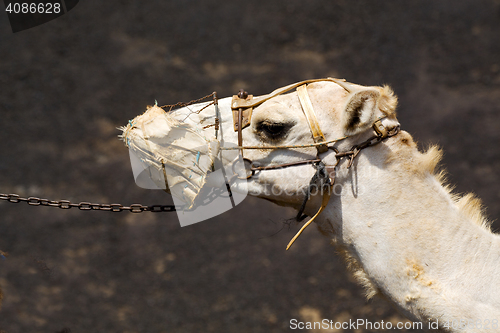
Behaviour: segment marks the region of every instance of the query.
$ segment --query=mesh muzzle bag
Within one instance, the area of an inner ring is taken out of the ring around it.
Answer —
[[[233,182],[237,173],[244,173],[243,161],[238,161],[238,154],[234,151],[224,151],[225,157],[220,149],[220,142],[214,137],[206,137],[201,127],[177,120],[168,112],[157,106],[147,108],[146,112],[130,121],[128,125],[122,128],[123,132],[122,137],[129,149],[131,163],[136,183],[140,187],[148,189],[163,189],[170,193],[173,197],[175,205],[183,207],[177,213],[182,226],[199,222],[219,214],[233,207],[244,199],[246,192],[241,190],[241,186],[237,187],[239,192],[227,191],[235,186]]]

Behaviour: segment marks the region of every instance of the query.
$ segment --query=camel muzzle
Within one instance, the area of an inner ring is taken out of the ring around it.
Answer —
[[[220,214],[234,207],[246,197],[248,190],[245,182],[254,176],[256,172],[309,164],[316,170],[297,216],[298,222],[305,218],[303,212],[311,194],[311,189],[319,182],[322,189],[323,197],[321,206],[315,215],[307,221],[287,246],[287,250],[303,231],[327,206],[335,180],[335,170],[341,159],[346,158],[348,169],[361,151],[399,133],[399,126],[392,129],[385,128],[381,121],[385,116],[377,119],[372,125],[374,135],[367,140],[354,146],[348,151],[339,152],[333,145],[350,137],[348,136],[327,140],[322,132],[307,91],[307,84],[322,81],[333,81],[352,94],[354,89],[344,80],[328,78],[324,79],[302,81],[277,89],[270,94],[255,97],[242,90],[232,97],[231,104],[234,131],[237,132],[237,144],[226,142],[219,127],[221,123],[218,101],[215,93],[205,97],[213,96],[213,101],[208,103],[198,103],[204,98],[185,104],[179,103],[170,107],[169,112],[158,106],[149,107],[145,113],[135,118],[124,128],[122,137],[129,149],[133,172],[137,185],[151,189],[162,189],[172,194],[174,203],[182,208],[176,211],[182,226],[199,222]],[[268,100],[296,88],[303,111],[310,127],[313,143],[301,145],[274,145],[244,146],[242,130],[250,125],[253,109]],[[244,150],[253,149],[292,149],[316,147],[317,151],[316,158],[281,164],[257,165],[244,156]],[[208,125],[194,124],[176,119],[170,112],[174,106],[189,107],[190,115],[197,114],[208,108],[213,109],[214,124]],[[335,165],[325,165],[319,155],[334,150],[336,161]],[[207,137],[205,129],[214,126],[214,136]]]

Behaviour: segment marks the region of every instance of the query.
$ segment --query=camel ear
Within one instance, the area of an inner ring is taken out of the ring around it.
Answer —
[[[378,101],[380,97],[380,93],[376,90],[372,89],[366,89],[351,94],[344,110],[343,119],[343,126],[345,135],[353,135],[361,132],[372,126],[373,123],[376,119],[376,111],[378,107]]]

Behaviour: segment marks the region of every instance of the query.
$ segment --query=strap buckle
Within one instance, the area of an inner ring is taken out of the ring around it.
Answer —
[[[386,127],[382,124],[382,119],[378,119],[380,120],[375,121],[373,125],[373,128],[379,138],[383,139],[387,137],[388,135],[388,131]]]
[[[241,125],[241,130],[250,125],[250,122],[252,114],[253,107],[245,105],[245,103],[249,102],[253,99],[253,95],[246,94],[242,95],[241,93],[237,95],[233,95],[231,108],[232,106],[233,122],[234,130],[236,133]],[[241,112],[242,117],[240,125],[239,121],[239,112]]]

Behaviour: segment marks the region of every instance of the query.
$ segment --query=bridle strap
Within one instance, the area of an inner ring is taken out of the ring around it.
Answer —
[[[317,143],[325,142],[326,139],[320,128],[319,123],[316,116],[310,99],[307,90],[307,84],[304,84],[297,87],[297,91],[300,103],[307,119],[310,127],[314,142]],[[325,144],[317,146],[317,148],[319,153],[325,153],[329,148]]]
[[[279,88],[268,94],[246,99],[233,99],[231,107],[232,109],[245,108],[255,107],[272,98],[287,92],[298,87],[302,85],[316,82],[327,81],[338,83],[339,82],[344,82],[346,79],[325,78],[321,79],[314,79],[306,80],[298,82]]]
[[[326,142],[323,144],[316,145],[319,153],[323,153],[327,151],[326,140],[321,130],[313,109],[311,101],[307,92],[307,84],[317,82],[327,81],[334,82],[344,87],[341,83],[345,81],[345,79],[325,78],[323,79],[315,79],[300,81],[284,87],[278,88],[269,94],[256,97],[250,95],[242,89],[238,94],[233,96],[231,106],[233,117],[233,121],[234,129],[237,133],[238,141],[238,145],[240,149],[240,153],[243,157],[243,148],[242,131],[245,127],[249,126],[253,108],[272,98],[296,88],[302,108],[309,123],[315,144]]]
[[[335,182],[335,169],[342,158],[349,158],[347,168],[349,169],[352,165],[354,160],[358,155],[360,151],[364,149],[380,143],[386,139],[396,135],[400,132],[400,127],[397,126],[389,130],[381,123],[381,118],[374,123],[372,127],[375,132],[374,136],[365,141],[360,144],[353,146],[350,151],[338,152],[335,148],[331,147],[336,153],[336,164],[334,165],[333,174],[329,174],[327,177],[328,181],[326,184],[328,186],[323,186],[322,188],[324,192],[321,206],[315,215],[303,225],[289,243],[286,249],[287,250],[291,247],[294,242],[300,235],[326,207],[330,198],[332,189]],[[299,211],[298,218],[301,215],[309,198],[309,191],[305,198],[302,206]],[[317,180],[316,174],[311,180],[311,184]],[[321,172],[322,170],[318,168],[317,173]]]
[[[320,208],[314,216],[304,224],[301,228],[291,240],[288,244],[286,248],[287,251],[290,247],[291,247],[294,242],[309,225],[313,222],[316,217],[320,215],[320,214],[326,207],[328,203],[330,198],[333,185],[334,184],[330,184],[330,185],[326,190],[323,195],[322,203]]]
[[[307,146],[314,146],[318,149],[318,154],[326,152],[331,148],[335,151],[336,161],[335,168],[343,157],[349,159],[347,168],[350,168],[354,160],[358,155],[361,150],[376,144],[399,133],[399,126],[389,130],[383,125],[381,121],[385,116],[378,119],[374,122],[372,127],[375,132],[375,136],[355,146],[349,151],[340,152],[333,147],[327,147],[328,143],[344,140],[347,136],[333,140],[327,141],[321,130],[310,99],[307,90],[307,84],[316,82],[325,81],[335,82],[346,90],[351,94],[351,89],[344,84],[345,80],[331,78],[319,79],[301,81],[275,90],[269,94],[256,97],[255,98],[242,90],[238,95],[234,95],[231,103],[231,107],[233,115],[234,130],[238,132],[238,147],[234,147],[240,150],[240,156],[243,157],[243,149],[262,149],[304,148]],[[314,142],[314,144],[308,145],[258,147],[243,146],[242,133],[243,128],[249,125],[253,108],[272,98],[291,90],[297,87],[297,94],[302,108],[310,127]],[[300,235],[315,219],[326,207],[329,201],[335,180],[335,175],[331,176],[327,174],[321,176],[325,181],[322,186],[323,194],[321,206],[314,216],[306,222],[289,243],[286,249],[288,250],[294,242]],[[270,170],[288,166],[292,166],[309,163],[318,163],[317,172],[318,173],[324,173],[325,168],[318,156],[315,160],[308,160],[291,163],[272,166],[258,167],[254,167],[252,161],[244,158],[250,165],[250,173],[246,175],[247,179],[253,176],[256,170]],[[318,174],[315,174],[311,180],[309,189],[298,214],[298,221],[301,216],[307,202],[310,196],[310,188],[318,179]]]
[[[243,112],[242,108],[239,108],[238,111],[238,120],[237,124],[238,138],[238,146],[242,148],[243,142],[242,138]],[[244,151],[240,150],[241,154],[243,154],[243,152]]]

